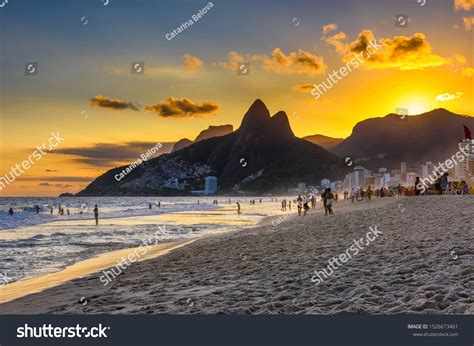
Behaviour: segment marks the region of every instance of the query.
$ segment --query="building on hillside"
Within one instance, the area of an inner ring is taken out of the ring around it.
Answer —
[[[325,178],[321,180],[321,187],[324,188],[329,188],[331,187],[331,183],[330,179],[326,178]]]
[[[466,180],[470,184],[474,184],[474,139],[463,139],[460,143],[460,147],[468,149],[462,149],[467,152],[466,159],[458,164],[459,168],[457,172],[458,176],[457,179],[462,180]]]
[[[218,189],[217,181],[218,181],[217,177],[213,176],[209,176],[205,177],[205,187],[204,194],[208,195],[209,194],[214,194]]]
[[[400,177],[400,181],[403,183],[407,182],[407,163],[405,162],[401,162]]]
[[[353,173],[354,175],[354,186],[352,186],[356,189],[363,188],[365,184],[365,168],[361,166],[356,166]]]
[[[298,184],[298,188],[297,186],[298,193],[305,193],[307,189],[307,184],[305,182],[301,182],[299,183]]]

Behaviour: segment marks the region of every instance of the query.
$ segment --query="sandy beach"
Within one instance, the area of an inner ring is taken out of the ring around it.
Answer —
[[[292,217],[274,227],[267,217],[264,225],[252,229],[201,239],[157,257],[135,263],[105,288],[99,281],[99,272],[0,305],[0,314],[35,314],[44,313],[67,314],[323,314],[345,313],[378,314],[418,313],[431,314],[473,314],[474,260],[474,196],[426,196],[416,197],[374,199],[370,202],[340,202],[334,205],[335,216],[324,216],[320,206],[305,217]],[[361,238],[369,231],[369,227],[376,227],[382,234],[317,286],[312,279],[314,271],[326,268],[330,259],[345,252],[355,239]],[[84,296],[87,302],[78,302]]]
[[[61,271],[34,278],[19,281],[0,287],[0,304],[3,303],[62,284],[74,279],[82,278],[88,275],[116,265],[123,257],[126,258],[129,254],[133,254],[137,248],[133,248],[109,252],[90,259],[79,262],[68,267]],[[165,243],[163,244],[156,244],[150,247],[146,254],[137,259],[137,262],[157,257],[165,254],[174,249],[184,246],[193,242],[194,240],[189,241]]]

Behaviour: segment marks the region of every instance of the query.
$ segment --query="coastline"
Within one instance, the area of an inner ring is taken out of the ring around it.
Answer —
[[[28,279],[17,281],[7,285],[0,287],[0,305],[10,301],[43,291],[50,288],[79,279],[83,278],[91,274],[99,274],[103,270],[116,265],[121,258],[133,253],[139,247],[118,250],[104,253],[89,259],[81,261],[67,267],[60,271]],[[136,262],[139,262],[161,256],[173,250],[189,244],[197,239],[193,239],[188,241],[163,243],[152,245],[145,255],[139,258]]]
[[[77,314],[140,314],[145,313],[162,314],[217,314],[265,314],[294,313],[317,314],[352,313],[385,314],[409,313],[448,314],[474,314],[474,306],[467,291],[469,276],[473,274],[471,244],[474,221],[467,211],[474,207],[474,196],[425,196],[415,197],[374,199],[371,203],[338,202],[334,207],[335,215],[328,217],[322,215],[321,205],[305,217],[293,217],[275,227],[271,225],[271,217],[266,217],[255,227],[231,233],[204,237],[168,250],[166,255],[135,263],[106,287],[100,285],[97,272],[0,305],[0,314],[72,313]],[[356,238],[366,233],[370,226],[377,226],[383,232],[383,236],[317,286],[311,280],[315,270],[322,270],[332,256],[337,256]],[[81,297],[87,297],[87,305],[77,304]],[[450,253],[454,248],[459,257],[454,261]]]
[[[92,274],[99,274],[103,270],[113,267],[119,262],[121,258],[135,253],[140,247],[134,247],[101,253],[91,258],[77,262],[59,271],[52,273],[14,282],[8,285],[0,286],[0,305],[29,295],[41,292],[47,289],[55,287]],[[188,245],[207,236],[202,236],[197,238],[186,241],[181,241],[156,244],[151,246],[144,256],[140,257],[136,262],[140,262],[161,256],[181,247]],[[263,226],[270,225],[275,216],[265,216],[256,224],[247,228],[252,228]],[[243,228],[239,231],[244,231],[246,228]],[[63,220],[53,220],[53,222]]]

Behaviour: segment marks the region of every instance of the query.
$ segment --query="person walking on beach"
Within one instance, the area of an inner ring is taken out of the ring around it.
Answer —
[[[301,195],[298,195],[297,200],[297,207],[299,217],[301,215],[302,203],[302,199]]]
[[[10,206],[8,213],[9,216],[13,216],[14,212],[12,208]]]
[[[327,187],[323,193],[322,192],[321,198],[322,196],[323,205],[325,213],[325,217],[328,213],[327,204],[327,199],[328,189]]]
[[[446,171],[440,178],[440,194],[446,193],[448,188],[448,175],[449,175]]]
[[[292,201],[290,199],[288,205],[289,211],[291,211],[291,205]]]
[[[50,214],[53,215],[53,207],[50,207]]]
[[[316,198],[313,194],[311,197],[311,205],[312,209],[315,209],[316,207]]]
[[[305,198],[304,200],[303,207],[304,213],[303,211],[303,216],[306,216],[306,214],[309,209],[309,202],[308,198]]]
[[[371,186],[369,185],[366,192],[367,194],[367,198],[368,202],[371,202],[372,193]]]
[[[463,180],[461,183],[461,195],[469,195],[469,187],[467,183]]]
[[[421,182],[420,177],[416,177],[414,185],[414,189],[415,193],[416,196],[420,195],[421,191],[422,190],[418,188],[419,184],[421,184]]]
[[[328,188],[326,192],[326,211],[330,214],[328,215],[333,215],[332,206],[334,197],[333,193],[332,193],[330,188]],[[328,213],[324,214],[327,215],[327,214]]]
[[[241,214],[241,207],[239,202],[236,202],[237,206],[237,213],[240,214]]]
[[[335,214],[332,212],[332,204],[334,200],[334,195],[331,191],[331,188],[327,188],[325,194],[326,194],[325,197],[326,200],[325,205],[325,214],[323,215],[331,215]]]
[[[355,190],[356,189],[352,188],[350,193],[351,203],[354,203],[355,197]]]
[[[97,225],[98,225],[99,219],[99,214],[98,207],[99,206],[95,205],[94,210],[93,210],[95,218],[96,224]]]

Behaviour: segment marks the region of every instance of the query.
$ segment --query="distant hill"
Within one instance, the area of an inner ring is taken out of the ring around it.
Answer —
[[[303,139],[320,146],[328,150],[332,149],[333,148],[341,142],[343,141],[343,138],[334,138],[319,134],[314,134],[316,135],[311,135],[303,137]]]
[[[175,143],[173,147],[172,152],[180,150],[194,143],[207,139],[214,137],[218,137],[226,135],[233,132],[233,125],[221,125],[219,126],[209,126],[208,129],[201,131],[194,141],[184,138]]]
[[[341,157],[353,156],[357,164],[361,164],[367,168],[375,168],[382,167],[393,168],[398,167],[402,161],[414,164],[419,164],[429,161],[437,162],[444,161],[458,151],[458,142],[464,137],[463,124],[474,130],[474,118],[453,113],[445,109],[440,108],[415,116],[410,116],[405,120],[401,120],[399,115],[389,114],[384,117],[367,119],[358,123],[353,129],[352,134],[330,150]]]
[[[174,152],[182,149],[189,146],[190,145],[194,143],[193,141],[186,138],[184,138],[174,143],[172,150],[169,152]]]
[[[290,127],[286,113],[281,111],[271,117],[269,111],[261,100],[256,100],[245,114],[238,130],[224,136],[205,139],[173,153],[162,155],[139,166],[118,182],[114,176],[127,167],[119,167],[104,173],[77,195],[80,196],[115,195],[171,195],[186,194],[195,189],[204,189],[204,176],[213,175],[218,177],[219,190],[223,193],[239,190],[252,193],[283,192],[289,187],[295,187],[301,181],[318,186],[321,179],[327,177],[334,179],[343,177],[348,169],[340,158],[321,147],[299,138],[295,137]]]

